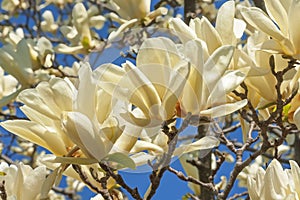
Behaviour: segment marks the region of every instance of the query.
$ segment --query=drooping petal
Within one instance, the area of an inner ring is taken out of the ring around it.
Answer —
[[[247,8],[245,7],[241,9],[241,13],[242,15],[249,24],[257,29],[262,31],[279,41],[283,41],[285,38],[281,31],[279,30],[273,22],[261,9],[255,7]]]
[[[238,87],[245,79],[247,75],[248,70],[247,69],[246,73],[239,70],[235,70],[227,73],[223,76],[221,78],[211,92],[209,97],[208,98],[207,102],[208,102],[213,105],[216,103],[216,104],[221,103],[226,99],[226,94],[232,91]]]
[[[289,28],[288,25],[288,17],[287,13],[285,9],[282,5],[280,1],[281,0],[264,0],[265,4],[268,14],[275,23],[279,26],[280,30],[284,35],[286,37],[288,37]]]
[[[245,98],[244,100],[232,103],[229,103],[222,105],[210,108],[211,109],[204,110],[200,112],[200,115],[203,115],[208,116],[213,118],[223,116],[225,116],[238,110],[242,108],[247,105],[247,101]]]
[[[13,121],[9,121],[1,122],[1,126],[5,128],[7,130],[23,138],[41,146],[48,149],[52,152],[57,155],[64,155],[67,153],[66,148],[62,141],[58,136],[56,133],[50,132],[44,127],[39,124],[35,122],[24,120],[11,120]]]
[[[219,145],[220,141],[215,137],[211,136],[206,136],[198,140],[197,141],[190,144],[182,145],[175,149],[174,153],[172,154],[175,156],[179,156],[182,154],[198,150],[206,150],[211,149]]]

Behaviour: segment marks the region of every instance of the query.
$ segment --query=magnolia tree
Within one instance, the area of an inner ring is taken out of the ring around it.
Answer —
[[[0,75],[1,134],[0,199],[79,199],[79,192],[86,186],[94,195],[93,199],[153,199],[166,173],[170,173],[180,181],[184,180],[191,190],[181,199],[300,199],[300,142],[299,138],[300,118],[300,92],[299,88],[300,66],[300,0],[226,1],[219,7],[220,2],[197,0],[184,1],[116,0],[92,0],[84,1],[62,0],[29,1],[13,0],[2,0],[0,19]],[[122,170],[131,173],[148,172],[149,185],[147,191],[142,193],[138,181],[133,187],[122,174]],[[179,159],[182,167],[174,168],[172,162]]]

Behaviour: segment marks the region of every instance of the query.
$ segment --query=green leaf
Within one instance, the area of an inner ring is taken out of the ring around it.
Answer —
[[[118,153],[114,153],[109,155],[104,158],[104,160],[117,163],[121,165],[123,167],[134,169],[136,168],[135,162],[127,155],[126,155],[122,153],[116,152]]]
[[[55,163],[70,164],[86,165],[95,164],[93,163],[98,163],[98,161],[96,159],[88,158],[69,157],[48,157],[50,158],[46,158],[43,160],[51,163]]]

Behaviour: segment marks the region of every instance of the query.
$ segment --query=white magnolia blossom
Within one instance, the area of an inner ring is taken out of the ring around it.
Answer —
[[[12,99],[16,97],[18,93],[15,93],[17,89],[18,82],[14,77],[10,75],[6,75],[5,76],[4,71],[0,66],[0,105],[3,106],[7,104]]]
[[[299,12],[300,6],[300,2],[297,0],[289,0],[285,1],[279,0],[265,0],[265,3],[268,15],[265,14],[261,9],[254,7],[246,8],[246,7],[241,10],[242,15],[248,23],[256,29],[261,31],[273,38],[266,41],[263,46],[262,49],[273,52],[287,55],[292,56],[298,59],[300,58],[300,41],[298,21],[297,20],[300,16]]]
[[[121,0],[112,0],[112,9],[116,11],[117,12],[119,16],[115,15],[117,14],[111,13],[107,14],[108,17],[117,22],[121,24],[121,25],[116,31],[112,31],[109,36],[108,39],[110,41],[114,41],[122,36],[122,35],[126,29],[130,28],[134,28],[134,27],[138,28],[141,24],[146,25],[150,24],[150,23],[158,17],[163,16],[161,15],[166,15],[168,11],[168,9],[164,7],[160,7],[155,10],[151,11],[150,12],[150,8],[151,0],[129,0],[125,1]]]
[[[298,165],[294,160],[290,160],[291,169],[283,169],[279,161],[275,159],[269,164],[268,169],[259,168],[257,172],[255,177],[248,177],[248,189],[251,200],[267,200],[288,199],[294,199],[296,200],[300,198],[300,169]]]
[[[29,3],[25,1],[19,0],[3,0],[1,3],[1,7],[4,11],[5,10],[9,12],[13,12],[17,9],[21,8],[22,9],[27,9],[29,7]]]
[[[46,32],[56,33],[56,32],[58,29],[58,25],[55,23],[53,14],[52,13],[50,10],[46,10],[42,15],[42,16],[44,19],[41,23],[41,29]]]
[[[102,15],[98,15],[98,11],[96,7],[90,7],[88,11],[82,3],[77,3],[74,7],[72,11],[72,20],[73,26],[61,26],[60,30],[66,39],[70,41],[71,45],[67,45],[63,43],[61,43],[55,48],[57,52],[68,54],[88,53],[92,49],[99,45],[100,41],[95,38],[93,33],[90,27],[94,27],[98,29],[102,28],[106,20]]]
[[[0,180],[1,184],[5,180],[4,185],[7,196],[7,199],[30,200],[37,200],[39,199],[43,183],[45,181],[47,173],[45,166],[40,166],[34,169],[29,166],[22,163],[15,164],[9,165],[4,162],[0,162]]]

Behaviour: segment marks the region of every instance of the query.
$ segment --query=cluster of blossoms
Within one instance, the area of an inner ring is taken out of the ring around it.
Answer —
[[[118,199],[123,199],[123,195],[115,188],[118,183],[117,170],[129,168],[133,169],[148,164],[158,171],[170,165],[172,158],[179,157],[187,174],[199,179],[196,168],[183,161],[206,153],[224,142],[236,156],[221,154],[228,162],[242,162],[240,152],[256,142],[256,148],[262,148],[261,153],[271,152],[277,157],[291,150],[286,146],[292,144],[287,131],[300,129],[300,100],[299,82],[300,36],[297,21],[300,17],[300,0],[264,0],[267,13],[247,2],[226,1],[217,11],[213,5],[206,2],[202,9],[211,15],[192,19],[187,26],[182,19],[174,17],[166,7],[160,7],[150,11],[151,0],[117,0],[101,1],[97,4],[78,2],[73,5],[68,19],[59,18],[49,9],[53,4],[62,10],[69,7],[73,1],[46,1],[35,4],[35,12],[42,12],[38,26],[28,27],[38,35],[33,39],[26,36],[31,32],[9,26],[0,27],[0,38],[3,45],[0,49],[0,103],[3,116],[13,115],[21,110],[27,119],[3,120],[0,124],[4,129],[25,140],[47,149],[48,154],[40,154],[35,169],[21,163],[9,166],[3,162],[0,166],[0,192],[5,192],[10,199],[54,199],[54,191],[50,189],[59,183],[62,175],[70,177],[76,182],[81,181],[97,194],[93,199],[106,199],[108,193]],[[245,168],[238,178],[248,190],[251,199],[300,199],[300,168],[294,161],[290,161],[291,170],[284,170],[275,158],[265,171],[257,165],[257,172],[251,173]],[[100,50],[99,55],[115,44],[126,45],[128,40],[134,43],[137,36],[142,36],[130,47],[133,52],[118,64],[107,63],[94,66],[82,58]],[[243,147],[237,150],[226,138],[220,124],[225,123],[229,115],[240,120],[243,137]],[[211,125],[207,134],[188,143],[178,142],[178,136],[189,126],[200,127],[204,122]],[[3,0],[1,6],[5,13],[0,15],[0,22],[6,23],[10,16],[18,10],[26,10],[32,5],[26,1]],[[213,185],[211,190],[226,195],[226,184],[231,185],[224,176],[220,182]],[[266,128],[277,120],[282,133],[274,140]],[[62,55],[76,60],[71,67],[56,64]],[[200,187],[194,183],[189,185],[196,195],[200,195]],[[103,29],[111,30],[104,40],[98,33]],[[161,36],[149,38],[150,33],[157,30],[162,32]],[[261,132],[257,137],[252,134],[254,123]],[[144,198],[151,198],[153,188],[151,184]],[[220,167],[220,162],[213,162],[213,169]],[[182,119],[181,127],[175,126]],[[259,153],[248,160],[253,161]],[[16,179],[17,186],[11,187]],[[215,18],[215,25],[209,22]],[[50,176],[46,168],[52,170]],[[247,39],[242,38],[247,34]]]

